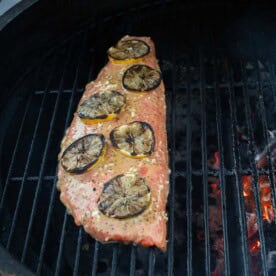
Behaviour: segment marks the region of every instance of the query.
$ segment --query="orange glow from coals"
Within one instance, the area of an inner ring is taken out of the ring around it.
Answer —
[[[254,197],[252,188],[251,177],[252,176],[247,176],[246,175],[242,176],[243,193],[244,197],[248,197],[253,196],[254,199]]]
[[[214,167],[217,169],[219,169],[220,162],[219,161],[219,154],[217,150],[214,154]]]
[[[272,204],[271,199],[271,195],[270,184],[267,176],[263,175],[260,175],[258,183],[260,187],[260,201],[262,209],[262,215],[264,220],[270,222],[274,219],[274,213]],[[244,175],[243,177],[242,175],[243,194],[246,200],[249,201],[253,202],[255,205],[255,201],[254,194],[252,184],[252,178],[253,177]]]
[[[259,239],[254,239],[254,240],[250,242],[249,249],[251,253],[258,253],[260,249],[261,244]]]
[[[264,220],[269,221],[270,219],[268,206],[263,206],[263,216]]]
[[[258,180],[260,195],[260,201],[262,209],[262,216],[264,221],[271,223],[274,219],[274,212],[271,199],[271,190],[269,180],[266,175],[261,175]],[[246,210],[247,212],[256,214],[256,206],[253,187],[252,184],[252,176],[248,175],[243,175],[242,178],[243,195],[245,200]],[[259,238],[249,239],[249,251],[253,254],[257,254],[260,250],[261,244]],[[218,170],[220,162],[219,161],[219,153],[215,151],[214,156],[214,160],[213,164],[214,168]],[[219,188],[219,183],[212,183],[211,186],[213,192],[218,192]],[[212,274],[212,276],[216,275],[216,269]]]
[[[210,185],[212,189],[212,191],[213,193],[217,191],[218,187],[218,184],[216,183],[211,183]]]

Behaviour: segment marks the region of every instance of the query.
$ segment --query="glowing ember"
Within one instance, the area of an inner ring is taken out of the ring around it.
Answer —
[[[270,184],[267,176],[265,175],[261,175],[258,182],[260,189],[260,199],[262,210],[262,215],[264,220],[269,222],[270,223],[273,221],[274,217],[274,213],[271,200],[271,195]],[[242,176],[243,194],[245,198],[245,204],[247,213],[248,212],[254,213],[255,211],[255,202],[253,189],[252,184],[252,177],[250,176]]]
[[[215,160],[214,164],[215,168],[219,169],[220,162],[219,161],[219,154],[220,153],[216,152],[214,154],[214,160]]]
[[[263,206],[263,216],[264,220],[269,221],[270,219],[269,211],[269,207],[267,206]]]
[[[254,193],[252,176],[248,175],[243,175],[241,180],[242,184],[246,215],[247,219],[247,226],[248,246],[252,260],[255,264],[252,268],[254,272],[253,275],[259,275],[259,268],[256,261],[260,252],[261,244],[259,236],[257,220],[256,205]],[[258,180],[259,196],[263,220],[269,223],[273,221],[275,216],[272,204],[271,193],[271,187],[268,176],[264,175],[260,175]],[[213,241],[212,248],[216,253],[216,267],[212,272],[212,276],[223,275],[224,265],[223,233],[220,237],[213,233]],[[217,211],[216,217],[220,218],[222,213],[221,206],[221,194],[220,185],[218,177],[210,176],[208,179],[211,190],[210,197],[215,199]],[[219,153],[215,152],[213,157],[208,162],[209,167],[216,170],[219,170]],[[216,227],[212,227],[213,219],[209,221],[211,229],[215,232]],[[202,237],[199,234],[199,239]],[[211,238],[212,236],[212,230],[211,232]]]
[[[220,153],[216,152],[214,153],[214,157],[209,160],[208,161],[208,166],[216,170],[219,170],[219,164],[220,166],[219,158],[219,154]]]
[[[243,193],[244,197],[248,197],[252,196],[253,191],[252,189],[251,180],[251,176],[242,176],[242,177]]]
[[[261,244],[258,235],[258,228],[256,218],[256,205],[255,201],[253,188],[252,183],[252,177],[247,175],[242,176],[243,193],[245,200],[245,206],[247,214],[251,214],[247,216],[247,227],[249,242],[249,250],[252,256],[258,255],[260,250]],[[262,216],[264,221],[271,223],[274,218],[274,213],[271,200],[271,193],[269,180],[266,175],[260,175],[258,182],[260,193],[260,201],[262,209]]]
[[[222,192],[221,191],[218,183],[211,183],[210,186],[212,189],[212,193],[214,193],[218,195]]]
[[[251,241],[250,241],[249,245],[249,249],[251,254],[255,254],[259,253],[260,248],[261,244],[259,239],[257,238],[255,239]]]

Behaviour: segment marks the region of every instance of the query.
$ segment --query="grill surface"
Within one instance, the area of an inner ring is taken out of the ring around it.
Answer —
[[[208,177],[218,177],[220,182],[222,209],[222,229],[224,253],[224,275],[252,275],[252,266],[248,246],[245,205],[243,195],[241,175],[252,175],[261,247],[259,261],[264,275],[268,275],[273,264],[268,262],[268,255],[276,249],[275,236],[271,235],[275,222],[268,225],[263,222],[259,193],[258,176],[267,175],[271,184],[276,170],[268,150],[268,167],[258,170],[254,160],[258,149],[269,143],[268,130],[275,130],[276,87],[274,57],[260,50],[258,40],[245,21],[241,23],[248,31],[245,41],[239,38],[242,29],[228,39],[224,34],[235,30],[235,24],[227,25],[233,18],[225,19],[224,29],[216,24],[219,16],[198,14],[191,18],[185,5],[176,5],[169,2],[156,2],[114,16],[100,19],[97,23],[89,24],[43,57],[39,65],[15,88],[11,104],[7,106],[6,114],[10,123],[4,134],[5,138],[1,154],[0,211],[1,217],[0,240],[3,245],[34,272],[44,275],[128,275],[182,275],[202,275],[203,271],[209,276],[214,269],[214,259],[210,234],[210,215],[208,207],[211,203]],[[168,251],[164,254],[153,248],[147,249],[130,245],[113,244],[101,245],[86,234],[82,228],[77,228],[59,200],[59,194],[56,188],[57,157],[61,140],[83,91],[85,84],[94,78],[106,61],[106,49],[126,33],[138,35],[150,35],[154,40],[166,88],[168,114],[167,121],[170,156],[170,192],[168,200]],[[196,235],[200,227],[194,223],[194,217],[202,212],[203,243],[199,243]],[[207,163],[215,151],[219,152],[220,170],[211,169]],[[236,129],[242,125],[249,142],[245,145],[241,144]],[[272,203],[275,211],[275,194],[273,185],[272,194]]]

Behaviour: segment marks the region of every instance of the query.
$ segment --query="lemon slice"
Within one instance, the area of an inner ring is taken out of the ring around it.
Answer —
[[[132,39],[130,40],[126,40],[120,41],[114,46],[110,48],[109,47],[108,53],[107,51],[110,60],[114,63],[123,64],[127,64],[136,62],[141,61],[143,57],[147,55],[150,51],[150,47],[144,41],[136,39]]]
[[[118,92],[113,90],[107,91],[102,91],[92,95],[80,105],[77,112],[79,117],[87,124],[91,124],[109,121],[115,118],[121,111],[126,101],[125,96]]]
[[[150,155],[153,153],[155,142],[154,133],[152,127],[146,122],[135,121],[126,125],[122,125],[112,130],[110,134],[110,139],[114,148],[118,150],[121,153],[129,157],[138,158],[142,158]]]
[[[61,157],[61,164],[65,171],[72,173],[81,173],[94,166],[102,159],[105,153],[106,149],[105,137],[101,134],[89,134],[78,139],[68,146],[64,151]]]
[[[122,80],[124,88],[131,91],[140,92],[146,92],[152,90],[156,88],[160,85],[162,77],[160,72],[146,65],[141,64],[137,64],[132,66],[126,70],[123,76],[123,80]]]
[[[107,216],[120,219],[129,218],[141,214],[149,206],[151,198],[151,193],[150,189],[147,185],[145,179],[140,177],[136,174],[132,173],[125,174],[119,175],[104,184],[103,189],[98,202],[98,207],[101,212]]]

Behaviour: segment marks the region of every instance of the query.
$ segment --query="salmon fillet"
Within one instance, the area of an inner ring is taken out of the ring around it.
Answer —
[[[108,146],[103,162],[89,170],[80,174],[69,174],[59,163],[57,187],[60,191],[60,199],[74,218],[75,223],[79,226],[83,225],[86,232],[99,241],[104,243],[114,241],[138,244],[146,247],[155,246],[166,252],[167,241],[166,237],[167,229],[166,225],[167,221],[166,206],[169,187],[169,176],[166,129],[166,114],[165,91],[163,82],[152,91],[140,94],[128,91],[122,87],[122,77],[127,68],[133,65],[123,64],[115,64],[109,61],[105,67],[99,73],[96,80],[88,83],[79,104],[95,93],[108,89],[116,90],[126,96],[126,105],[123,111],[114,119],[108,122],[86,125],[79,117],[76,112],[71,124],[62,140],[59,161],[63,152],[72,142],[85,135],[92,133],[99,133],[105,136]],[[151,201],[149,207],[139,215],[130,218],[122,219],[109,217],[98,210],[98,201],[105,183],[118,175],[133,172],[144,178],[151,191]],[[116,152],[112,147],[109,138],[110,132],[117,127],[134,121],[144,121],[151,125],[155,136],[155,146],[153,154],[141,159],[130,158]],[[121,39],[138,39],[147,43],[150,47],[150,52],[138,64],[145,64],[155,69],[160,70],[155,54],[154,42],[148,37],[134,37],[126,36]]]

